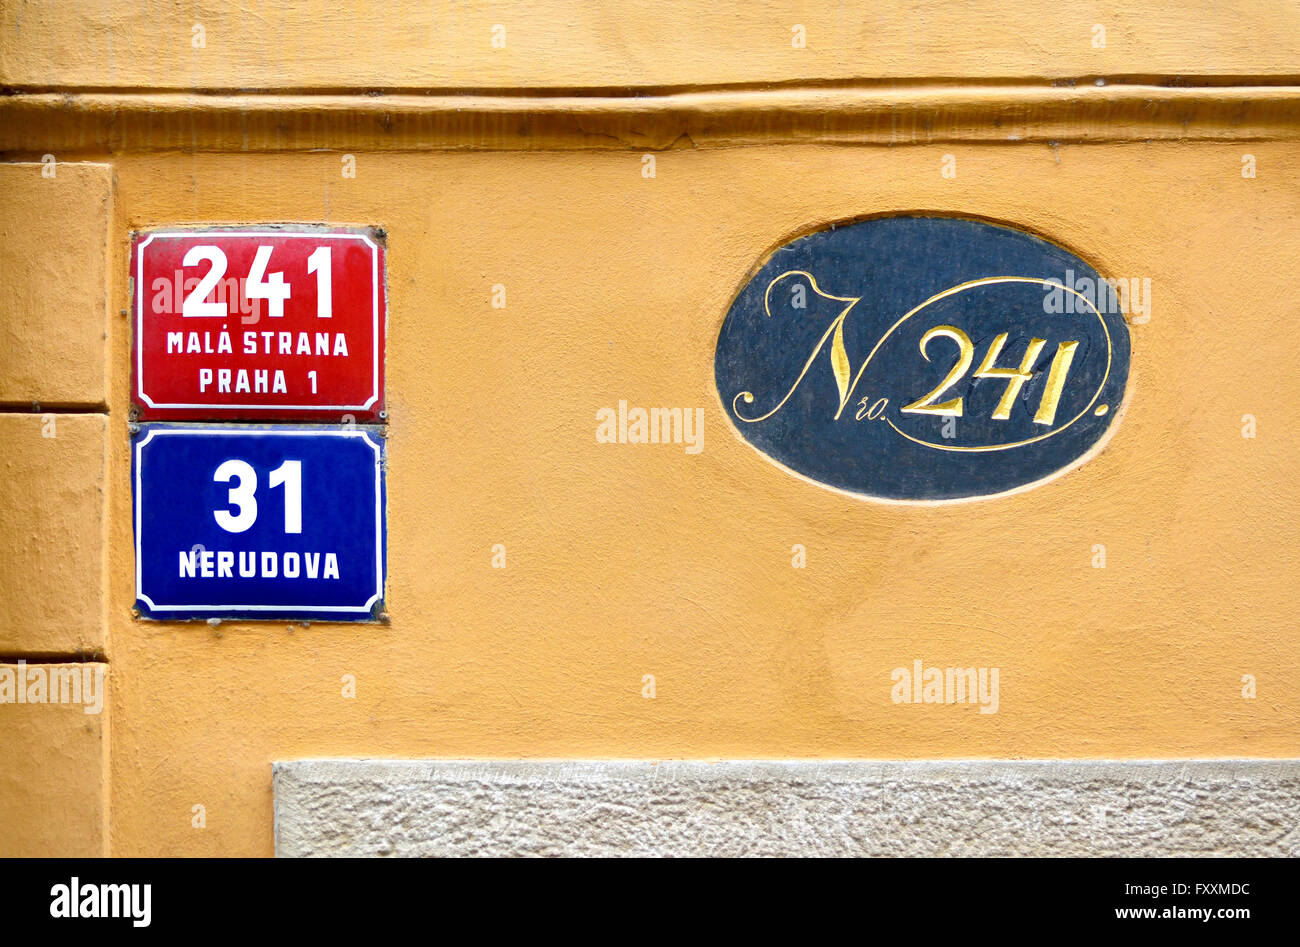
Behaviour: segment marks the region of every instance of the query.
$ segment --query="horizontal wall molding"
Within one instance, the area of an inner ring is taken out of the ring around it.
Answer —
[[[642,149],[791,142],[863,143],[884,145],[934,142],[1232,140],[1300,138],[1300,85],[1174,87],[1151,85],[870,85],[862,86],[786,86],[618,95],[447,93],[413,94],[250,94],[167,92],[22,93],[0,96],[0,152],[28,156],[110,152],[343,150],[406,151],[437,149]]]
[[[707,3],[646,4],[640,0],[456,0],[259,0],[252,4],[138,0],[132,3],[70,3],[65,0],[24,0],[0,5],[0,85],[153,88],[169,84],[198,88],[465,88],[641,87],[875,77],[904,80],[943,74],[970,80],[999,76],[1021,78],[1149,74],[1194,78],[1230,74],[1287,75],[1300,63],[1300,8],[1291,0],[1253,0],[1249,3],[1179,0],[1142,4],[1112,0],[985,0],[924,4],[900,0],[848,4],[835,0],[717,0]]]
[[[273,765],[276,850],[279,856],[1291,856],[1300,855],[1300,760],[1059,761],[772,761],[684,762],[596,761],[306,760]]]

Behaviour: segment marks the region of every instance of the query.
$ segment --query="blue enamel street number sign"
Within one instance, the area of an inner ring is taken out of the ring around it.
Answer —
[[[133,440],[133,470],[137,608],[142,616],[159,619],[251,618],[255,619],[374,620],[382,609],[385,568],[384,441],[374,429],[345,427],[141,424]]]

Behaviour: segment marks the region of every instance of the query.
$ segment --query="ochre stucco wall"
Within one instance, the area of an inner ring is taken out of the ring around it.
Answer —
[[[655,180],[642,179],[638,154],[363,155],[355,181],[339,177],[337,156],[122,158],[117,181],[128,228],[168,221],[317,220],[379,224],[389,232],[389,627],[143,625],[133,621],[126,420],[114,419],[111,590],[115,697],[114,840],[120,853],[270,851],[270,760],[307,756],[660,757],[1173,757],[1293,755],[1300,716],[1292,602],[1295,439],[1287,434],[1300,354],[1277,340],[1298,299],[1285,275],[1300,246],[1285,224],[1300,210],[1300,156],[1292,147],[1253,145],[1262,177],[1242,179],[1239,145],[1135,145],[1090,147],[990,146],[959,150],[956,180],[937,173],[945,147],[874,149],[793,146],[660,155]],[[1134,327],[1130,406],[1107,450],[1079,470],[1020,496],[935,509],[880,506],[816,488],[776,470],[732,433],[712,387],[712,343],[732,295],[762,254],[808,224],[849,214],[918,208],[981,214],[1040,232],[1082,252],[1104,272],[1152,278],[1152,321]],[[892,704],[889,672],[918,658],[935,665],[1001,667],[1000,712]],[[595,412],[618,402],[705,408],[705,448],[597,444]],[[114,405],[127,400],[125,319],[115,333]],[[1257,674],[1262,698],[1242,700],[1240,676]],[[190,829],[192,804],[207,805],[208,829]],[[791,568],[792,544],[807,546],[808,569]],[[491,568],[492,544],[507,545],[507,569]],[[507,309],[490,308],[494,283],[507,286]],[[357,676],[357,698],[342,698],[342,674]],[[1257,417],[1258,437],[1241,437],[1244,413]],[[655,700],[641,697],[643,674],[657,680]],[[1092,568],[1096,543],[1106,545],[1107,568]]]
[[[1285,0],[1252,3],[1194,0],[1145,5],[1099,0],[1023,0],[1011,8],[1002,0],[920,4],[895,0],[859,7],[830,0],[724,0],[714,3],[677,2],[647,5],[637,0],[475,0],[466,4],[417,0],[260,0],[255,6],[215,5],[205,8],[167,0],[108,6],[53,0],[15,0],[4,5],[0,20],[6,36],[0,74],[6,84],[27,88],[266,89],[459,89],[687,87],[732,83],[824,80],[1042,77],[1068,79],[1086,75],[1212,77],[1294,75],[1300,9]],[[796,49],[791,42],[793,25],[805,27],[806,47]],[[1106,45],[1092,45],[1094,25],[1107,27]],[[492,27],[504,26],[505,47],[490,44]],[[194,25],[204,26],[204,48],[194,46]]]
[[[112,705],[105,816],[112,855],[271,854],[271,761],[306,757],[951,758],[1296,757],[1300,715],[1294,603],[1297,440],[1291,430],[1300,359],[1289,333],[1300,299],[1292,273],[1300,256],[1300,151],[1294,139],[1254,140],[1247,121],[1237,142],[1222,125],[1175,140],[950,142],[849,146],[811,141],[660,150],[651,180],[637,148],[525,150],[526,141],[478,151],[362,140],[353,180],[340,175],[341,151],[280,153],[265,140],[246,153],[156,152],[138,137],[111,148],[89,140],[71,154],[112,165],[114,188],[108,258],[106,635]],[[272,221],[375,225],[388,232],[389,625],[142,623],[134,618],[127,405],[129,401],[128,231],[156,225]],[[1073,250],[1107,275],[1151,279],[1152,319],[1131,327],[1133,356],[1127,409],[1105,450],[1077,470],[1017,496],[935,508],[878,505],[818,488],[780,471],[734,435],[713,387],[713,345],[725,311],[755,265],[792,235],[837,219],[920,210],[984,217],[1036,233]],[[1000,710],[892,703],[890,671],[918,659],[929,665],[1000,667]],[[619,403],[705,409],[704,448],[597,444],[596,411]],[[1228,41],[1226,74],[1272,72],[1269,44]],[[3,615],[33,596],[17,569],[0,568]],[[1166,43],[1136,74],[1194,60]],[[5,68],[15,84],[36,67],[10,46]],[[146,60],[137,60],[125,85],[164,84]],[[28,797],[0,787],[0,814],[15,819]],[[37,139],[9,155],[35,161],[45,146]],[[920,71],[934,48],[898,53]],[[285,86],[324,84],[310,66]],[[51,826],[51,844],[69,846],[73,828]],[[1242,699],[1243,674],[1256,675],[1259,698]],[[807,548],[807,569],[791,568],[793,544]],[[1258,177],[1242,178],[1242,154],[1255,155]],[[506,545],[507,568],[491,568],[495,543]],[[493,285],[506,286],[506,309],[491,307]],[[956,156],[956,178],[940,175],[944,155]],[[701,79],[666,60],[663,75]],[[69,66],[71,85],[101,79]],[[205,806],[206,828],[192,828],[193,806]],[[343,675],[355,675],[356,697],[343,697]],[[1245,414],[1256,418],[1256,437],[1241,436]],[[644,675],[655,676],[655,699],[642,697]],[[97,548],[89,532],[70,548]]]

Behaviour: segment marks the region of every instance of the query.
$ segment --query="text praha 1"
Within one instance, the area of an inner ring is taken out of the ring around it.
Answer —
[[[303,359],[303,368],[227,368],[203,363],[201,356],[233,354],[236,340],[229,330],[217,331],[167,331],[166,351],[167,355],[197,355],[191,370],[196,393],[233,393],[316,394],[318,381],[316,369],[305,367],[322,358],[347,358],[349,354],[346,332],[326,332],[251,330],[236,333],[242,355],[268,357],[283,367],[285,359]],[[290,378],[294,387],[290,392]]]

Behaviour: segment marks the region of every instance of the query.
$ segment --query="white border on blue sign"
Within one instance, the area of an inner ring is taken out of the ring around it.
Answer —
[[[221,231],[193,231],[151,232],[148,238],[136,246],[137,319],[135,344],[137,361],[136,393],[143,403],[152,408],[175,409],[253,410],[351,410],[366,411],[378,401],[380,339],[379,334],[379,296],[378,246],[364,234],[346,233],[273,231],[263,232],[250,232],[233,229]],[[144,314],[143,251],[156,238],[217,237],[229,238],[233,236],[266,238],[277,237],[307,237],[325,239],[361,239],[372,251],[372,395],[363,405],[283,405],[156,403],[144,392],[143,361],[143,318]]]
[[[294,612],[367,613],[381,599],[384,586],[383,553],[383,494],[381,480],[382,448],[366,431],[327,430],[257,429],[153,428],[135,444],[134,496],[136,579],[136,597],[154,611],[169,612],[196,611]],[[156,436],[322,436],[364,439],[375,453],[375,545],[377,589],[364,606],[264,605],[158,605],[143,592],[141,544],[142,525],[141,521],[142,497],[141,473],[143,448]]]

